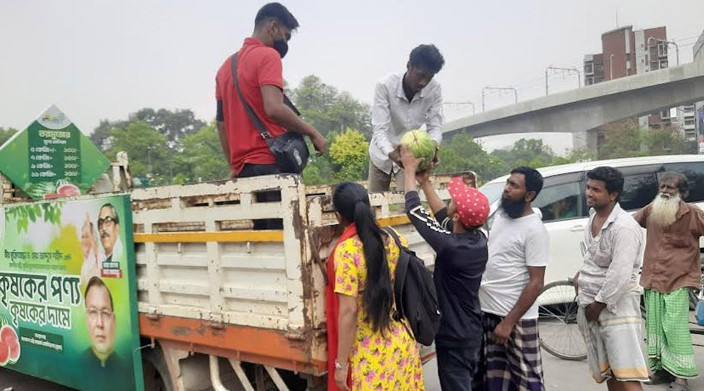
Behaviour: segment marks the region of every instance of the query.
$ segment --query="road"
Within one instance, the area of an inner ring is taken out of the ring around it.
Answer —
[[[561,360],[543,351],[542,355],[546,387],[546,391],[562,391],[566,390],[575,391],[605,391],[607,387],[603,384],[595,384],[591,377],[585,361],[576,362]],[[0,369],[0,391],[4,391],[6,387],[13,387],[13,391],[71,391],[67,388],[25,376],[6,369]],[[440,390],[437,374],[436,360],[432,360],[424,366],[426,390],[431,391]],[[704,335],[693,335],[693,341],[695,345],[695,357],[700,374],[704,374]],[[704,375],[696,379],[690,380],[690,391],[704,391]],[[667,384],[658,386],[644,386],[644,391],[667,391]]]

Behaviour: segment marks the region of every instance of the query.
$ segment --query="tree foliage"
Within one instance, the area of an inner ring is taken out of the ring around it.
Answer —
[[[98,126],[91,135],[91,139],[95,145],[99,147],[102,151],[109,151],[112,147],[112,130],[118,128],[123,128],[129,123],[135,121],[141,121],[147,124],[152,128],[162,134],[167,138],[167,146],[174,151],[181,151],[180,143],[182,139],[197,132],[207,124],[203,120],[197,119],[192,111],[187,109],[177,109],[173,111],[165,109],[155,110],[151,108],[144,108],[129,115],[128,120],[120,120],[112,122],[107,120],[101,120]]]
[[[602,137],[598,152],[599,159],[609,159],[631,157],[697,153],[697,141],[687,141],[682,132],[671,126],[658,129],[639,128],[637,120],[625,120],[616,122],[603,126],[601,131]]]
[[[189,182],[201,182],[229,178],[230,174],[229,162],[224,157],[221,146],[215,123],[209,125],[204,127],[197,132],[184,138],[182,142],[183,151],[180,155],[177,163],[179,175],[182,175],[182,183]]]
[[[127,151],[130,159],[132,174],[146,185],[176,184],[215,180],[228,178],[230,173],[229,163],[223,155],[215,124],[209,124],[197,118],[190,109],[175,110],[144,108],[122,119],[114,121],[102,120],[89,138],[112,160],[118,151]],[[341,181],[366,179],[369,165],[368,147],[371,136],[371,110],[368,104],[356,100],[350,94],[325,83],[315,75],[306,76],[297,86],[286,85],[286,91],[306,119],[328,139],[328,153],[322,156],[312,155],[303,174],[305,183],[311,185],[336,183]],[[466,135],[461,134],[443,141],[439,153],[440,165],[435,169],[435,173],[453,173],[471,170],[476,172],[483,182],[508,173],[515,166],[539,167],[597,159],[585,151],[572,151],[566,156],[557,156],[542,140],[520,139],[509,148],[487,152],[482,145]],[[636,156],[687,153],[696,153],[696,143],[687,141],[679,131],[669,128],[654,130],[639,129],[637,121],[620,121],[602,127],[598,155],[600,159]],[[0,128],[0,145],[17,131],[10,128]]]
[[[624,120],[605,125],[601,129],[600,141],[598,149],[598,159],[607,159],[642,156],[646,154],[641,147],[641,133],[636,120]]]
[[[170,184],[173,176],[173,160],[170,155],[166,137],[141,120],[128,122],[125,126],[113,128],[111,132],[111,148],[106,154],[113,161],[118,151],[126,151],[129,157],[132,175],[138,178],[147,178],[150,185]]]
[[[369,106],[356,100],[348,93],[339,91],[335,88],[322,82],[317,76],[311,75],[304,78],[297,87],[291,91],[291,98],[306,121],[310,123],[325,136],[332,132],[341,132],[349,128],[356,129],[367,136],[371,136],[371,111]]]
[[[14,135],[17,131],[16,129],[12,128],[6,128],[0,127],[0,146],[1,146]]]
[[[369,144],[362,133],[354,129],[347,129],[344,133],[336,134],[330,147],[330,157],[336,168],[335,180],[339,182],[346,181],[358,181],[366,178],[367,174],[369,154],[368,153]]]
[[[438,153],[439,155],[439,165],[435,168],[434,172],[439,173],[456,173],[470,170],[476,172],[481,181],[492,179],[503,174],[503,166],[500,160],[492,156],[485,151],[481,145],[468,136],[463,134],[455,135],[451,140],[446,140],[442,143]]]

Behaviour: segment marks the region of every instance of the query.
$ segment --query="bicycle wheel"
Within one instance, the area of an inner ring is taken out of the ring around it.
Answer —
[[[577,305],[573,282],[569,280],[551,282],[543,288],[538,298],[539,308],[539,340],[541,347],[551,354],[561,359],[578,361],[586,359],[587,355],[585,343],[577,324]]]

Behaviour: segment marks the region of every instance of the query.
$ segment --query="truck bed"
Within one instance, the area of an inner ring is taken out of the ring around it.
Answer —
[[[137,279],[141,335],[182,350],[209,354],[317,375],[326,372],[325,316],[324,311],[325,261],[341,229],[335,219],[330,200],[331,186],[305,187],[297,175],[272,176],[231,180],[222,182],[133,190],[132,198],[137,266]],[[430,265],[435,257],[432,251],[412,227],[403,211],[403,193],[377,193],[370,197],[380,225],[394,227],[408,239],[411,248]],[[253,219],[282,219],[284,230],[252,231]],[[255,194],[262,191],[280,191],[282,202],[256,203]],[[446,179],[435,182],[442,188]],[[446,190],[441,190],[441,196],[447,198]]]

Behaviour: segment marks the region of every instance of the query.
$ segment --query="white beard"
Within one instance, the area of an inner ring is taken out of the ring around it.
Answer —
[[[668,197],[658,194],[653,201],[649,218],[651,219],[657,224],[663,227],[668,227],[676,221],[677,213],[679,209],[681,200],[680,196],[678,195]]]

